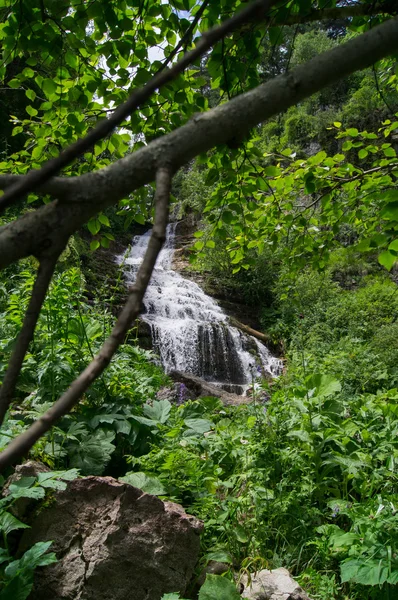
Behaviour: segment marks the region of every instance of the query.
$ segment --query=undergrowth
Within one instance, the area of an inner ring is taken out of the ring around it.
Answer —
[[[396,464],[398,457],[398,400],[396,323],[398,304],[396,283],[374,271],[356,278],[350,263],[351,289],[340,284],[347,281],[347,262],[339,258],[324,275],[308,271],[292,277],[281,273],[272,279],[273,310],[272,335],[282,337],[286,350],[286,373],[277,381],[261,383],[266,394],[254,392],[251,404],[225,408],[216,398],[204,398],[177,406],[155,399],[156,392],[167,380],[150,352],[138,348],[134,330],[103,377],[87,392],[79,406],[36,444],[30,455],[56,470],[78,469],[81,474],[110,474],[145,491],[182,504],[187,511],[205,521],[199,570],[210,560],[225,562],[232,568],[226,579],[262,568],[287,567],[315,600],[393,599],[398,579],[398,505]],[[111,329],[112,291],[90,306],[84,299],[85,282],[78,264],[65,264],[56,274],[17,387],[15,402],[0,433],[0,449],[48,408],[97,351]],[[21,323],[33,282],[34,263],[25,262],[20,269],[7,273],[0,286],[0,380]],[[0,506],[0,522],[3,533],[3,586],[13,573],[15,559],[6,544],[10,522],[10,498]],[[54,559],[40,547],[36,562],[26,562],[26,578],[31,587],[33,568]],[[269,307],[264,307],[264,324],[269,316]],[[42,484],[31,481],[32,490]]]

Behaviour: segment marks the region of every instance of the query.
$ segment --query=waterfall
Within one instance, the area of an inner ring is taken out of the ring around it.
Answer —
[[[214,300],[210,297],[194,282],[183,277],[172,269],[176,223],[168,225],[166,242],[159,256],[149,285],[144,298],[144,311],[142,318],[150,327],[154,351],[159,354],[161,362],[166,372],[177,370],[198,376],[229,391],[242,394],[253,381],[253,373],[260,370],[271,377],[278,375],[281,367],[280,360],[272,356],[268,349],[256,339],[229,325],[227,316]],[[149,231],[143,235],[135,237],[130,251],[124,263],[127,282],[132,283],[145,252],[151,232]]]

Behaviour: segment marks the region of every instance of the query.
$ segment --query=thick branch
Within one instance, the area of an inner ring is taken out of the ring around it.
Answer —
[[[21,370],[24,359],[30,343],[33,339],[34,333],[38,319],[50,282],[52,278],[59,254],[44,259],[40,264],[35,282],[32,291],[28,307],[26,312],[21,330],[17,338],[0,391],[0,427],[3,422],[6,413],[12,400],[17,380]]]
[[[306,14],[298,15],[291,15],[287,18],[283,18],[279,21],[276,14],[275,22],[279,25],[289,25],[302,24],[310,22],[326,20],[344,20],[356,17],[367,17],[382,14],[394,16],[398,13],[398,5],[395,1],[375,2],[368,4],[354,4],[347,6],[331,8],[327,8],[320,10],[312,10]]]
[[[80,155],[87,151],[97,142],[103,139],[119,125],[134,111],[147,100],[158,89],[173,80],[193,62],[205,54],[215,44],[238,28],[252,20],[257,20],[265,17],[276,0],[255,0],[241,11],[220,25],[209,30],[199,40],[195,48],[185,54],[171,69],[159,71],[145,86],[134,91],[127,101],[116,109],[108,119],[102,121],[85,136],[62,151],[58,157],[45,163],[41,169],[30,171],[24,178],[9,189],[0,199],[0,215],[9,205],[22,198],[28,193],[35,190],[41,185]]]
[[[61,417],[70,412],[95,379],[100,376],[123,341],[134,319],[136,319],[140,311],[144,295],[153,271],[157,258],[165,240],[167,227],[172,174],[172,170],[167,167],[160,167],[156,174],[156,205],[155,222],[144,259],[138,271],[135,283],[130,290],[128,299],[111,333],[99,353],[55,404],[30,427],[26,432],[14,439],[0,455],[0,472],[26,454],[38,439],[46,433]]]
[[[114,204],[135,190],[152,181],[159,166],[166,159],[175,170],[199,154],[229,140],[242,137],[250,128],[283,111],[314,93],[356,71],[368,67],[376,61],[398,50],[398,18],[394,18],[350,41],[318,56],[307,63],[252,90],[208,112],[199,114],[183,126],[171,133],[155,140],[147,146],[103,169],[74,178],[67,179],[71,190],[68,202],[55,201],[0,228],[0,269],[25,256],[40,254],[44,247],[50,249],[56,244],[60,234],[70,235],[91,217],[107,206]]]
[[[68,197],[71,191],[71,186],[70,184],[71,178],[54,177],[47,181],[46,181],[37,188],[37,192],[50,195],[60,199]],[[0,189],[4,190],[8,189],[25,180],[26,175],[0,174]]]

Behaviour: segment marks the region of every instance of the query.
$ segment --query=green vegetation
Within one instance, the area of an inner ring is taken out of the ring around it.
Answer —
[[[276,381],[259,380],[253,387],[251,404],[228,408],[210,396],[176,406],[155,396],[168,381],[152,352],[139,348],[135,327],[131,329],[107,370],[93,384],[73,410],[35,444],[28,456],[46,464],[52,471],[13,482],[0,502],[0,600],[26,600],[32,588],[34,569],[57,560],[48,543],[37,543],[22,556],[15,556],[17,532],[27,527],[13,513],[19,498],[43,499],[47,490],[65,489],[66,481],[78,476],[107,474],[181,505],[205,523],[198,574],[210,559],[226,563],[231,569],[222,577],[209,574],[199,593],[199,600],[231,600],[238,597],[233,577],[264,568],[287,567],[315,600],[393,600],[398,585],[398,319],[397,269],[398,247],[398,83],[396,55],[320,91],[248,133],[195,158],[176,173],[173,182],[174,216],[194,215],[199,225],[189,254],[193,268],[203,273],[208,284],[250,307],[259,326],[283,352],[284,372]],[[189,48],[198,35],[246,3],[239,0],[114,1],[0,0],[0,39],[3,53],[0,68],[0,174],[23,174],[37,168],[87,132],[164,66],[162,58]],[[65,168],[64,176],[79,176],[107,166],[177,128],[197,115],[356,37],[390,16],[392,3],[359,1],[363,15],[307,22],[309,11],[336,8],[335,0],[278,2],[270,23],[233,32],[171,82],[161,87],[112,133]],[[0,434],[0,452],[54,404],[98,352],[111,330],[123,286],[121,272],[108,280],[96,262],[96,251],[114,248],[113,242],[136,227],[149,225],[153,217],[153,188],[148,184],[88,220],[86,231],[73,234],[60,258]],[[41,255],[8,266],[0,272],[0,379],[2,383],[31,297]],[[0,216],[0,227],[40,209],[53,198],[35,192]],[[179,600],[177,591],[163,600]]]
[[[398,313],[397,286],[385,275],[368,275],[355,290],[345,290],[332,280],[332,274],[343,276],[344,262],[340,254],[330,272],[322,275],[310,270],[290,280],[291,296],[286,291],[286,282],[279,281],[276,302],[281,314],[274,326],[278,332],[285,331],[287,351],[286,374],[271,387],[271,399],[265,403],[260,400],[270,389],[266,382],[258,389],[251,405],[227,409],[209,398],[173,409],[160,437],[149,454],[131,460],[137,469],[158,480],[167,491],[167,496],[181,503],[205,522],[203,541],[205,558],[225,561],[242,569],[253,567],[287,567],[294,572],[310,594],[319,599],[390,598],[398,577],[397,545],[398,533],[396,460],[398,423],[397,354],[395,324]],[[194,417],[208,432],[203,436],[190,430],[185,424]]]

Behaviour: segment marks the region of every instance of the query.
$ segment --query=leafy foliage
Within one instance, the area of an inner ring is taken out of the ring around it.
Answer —
[[[54,563],[57,559],[53,552],[48,552],[52,542],[37,542],[18,559],[14,559],[9,548],[7,537],[12,532],[30,527],[14,516],[11,511],[14,503],[22,498],[35,499],[35,500],[44,498],[46,491],[50,489],[55,490],[66,490],[67,482],[78,476],[78,470],[72,469],[67,471],[49,472],[43,472],[34,477],[21,477],[8,486],[5,497],[0,501],[0,528],[3,538],[3,545],[0,549],[0,600],[25,600],[32,590],[34,572],[36,568]]]

